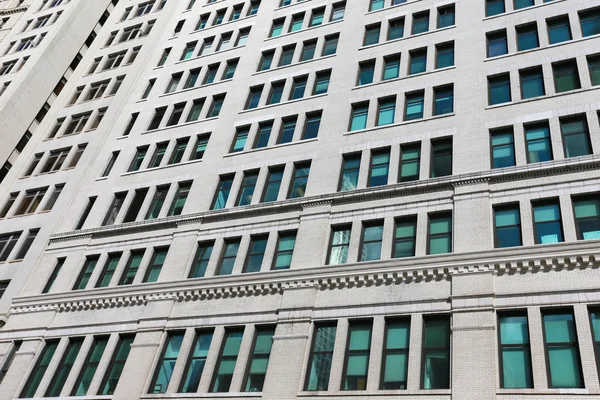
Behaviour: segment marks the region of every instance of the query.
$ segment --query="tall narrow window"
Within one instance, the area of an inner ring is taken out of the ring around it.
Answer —
[[[1,369],[0,370],[0,384],[1,384],[9,370],[12,363],[16,354],[20,349],[22,342],[14,342],[9,352],[6,356],[3,364]]]
[[[376,125],[379,126],[386,125],[394,123],[395,116],[396,100],[396,96],[386,98],[378,100],[378,111]]]
[[[386,320],[386,327],[384,343],[382,373],[380,389],[387,390],[401,390],[407,388],[408,355],[410,340],[410,320]]]
[[[497,75],[488,77],[488,104],[493,105],[505,103],[512,101],[510,83],[510,79],[509,74],[501,74]]]
[[[366,27],[365,29],[365,33],[364,37],[363,46],[367,46],[376,44],[379,42],[380,30],[380,24],[378,23]]]
[[[196,393],[199,385],[200,380],[206,361],[212,340],[213,336],[213,331],[197,331],[191,353],[188,360],[179,391],[181,393]]]
[[[198,135],[194,149],[190,157],[190,160],[198,160],[202,159],[207,148],[208,143],[209,139],[209,135],[204,134],[202,135]]]
[[[326,36],[325,39],[321,56],[323,57],[335,54],[337,52],[337,48],[339,40],[339,34],[331,34],[333,35]]]
[[[98,279],[95,287],[98,288],[107,287],[110,283],[115,272],[121,257],[121,253],[112,253],[114,254],[109,254],[104,266]]]
[[[243,151],[247,141],[250,129],[249,125],[248,126],[240,127],[236,128],[236,135],[232,146],[231,153],[239,152]]]
[[[555,89],[557,93],[579,89],[581,88],[581,86],[577,64],[575,60],[567,60],[551,64],[553,72]]]
[[[99,258],[99,256],[87,256],[85,262],[77,279],[73,288],[73,290],[80,290],[85,289],[87,285]]]
[[[419,179],[420,169],[421,146],[419,142],[415,144],[411,144],[401,145],[400,149],[401,151],[399,173],[399,181],[402,182],[414,181]]]
[[[500,31],[490,32],[486,34],[487,44],[487,57],[494,57],[507,54],[508,50],[507,35],[506,30],[498,30]]]
[[[428,254],[439,254],[450,253],[452,250],[452,215],[449,213],[441,213],[437,214],[433,214],[429,215],[429,229]]]
[[[533,209],[535,244],[543,244],[563,242],[564,241],[561,218],[560,207],[558,200],[543,200],[543,201],[532,203]]]
[[[550,134],[548,122],[541,122],[524,126],[527,151],[527,159],[528,163],[542,162],[551,160],[553,159],[551,143],[550,142]]]
[[[519,203],[511,205],[494,206],[495,230],[495,247],[500,248],[513,247],[522,245],[521,232],[521,227]]]
[[[384,63],[383,80],[386,80],[398,78],[400,74],[400,64],[401,58],[400,53],[396,55],[388,56],[384,57]]]
[[[213,393],[228,392],[230,387],[239,352],[244,330],[239,328],[235,329],[226,330],[222,346],[215,370],[210,391]]]
[[[282,122],[280,132],[277,141],[278,144],[291,143],[296,129],[297,120],[297,116],[293,116],[289,117],[282,118]]]
[[[163,142],[157,144],[154,152],[151,158],[149,163],[148,168],[156,168],[160,166],[165,155],[168,147],[169,142]]]
[[[189,141],[189,137],[185,137],[187,138],[182,138],[178,139],[172,153],[168,163],[170,165],[179,163],[182,160]]]
[[[259,124],[258,132],[254,143],[252,148],[263,148],[267,146],[269,141],[270,137],[272,131],[273,121],[263,122]]]
[[[189,276],[189,278],[197,278],[205,276],[213,249],[214,245],[214,242],[204,242],[198,244],[198,249],[197,249]]]
[[[207,114],[207,118],[214,118],[219,116],[220,112],[221,109],[225,99],[225,95],[223,94],[221,95],[217,95],[213,96],[212,102]]]
[[[246,382],[244,386],[244,391],[249,392],[262,392],[272,346],[275,329],[271,327],[257,328],[254,345],[248,366],[248,370],[246,374]]]
[[[342,390],[366,390],[370,355],[372,327],[372,322],[360,322],[350,322],[349,329],[346,352],[346,359],[344,371],[343,383]]]
[[[589,197],[585,196],[572,198],[573,203],[577,236],[578,240],[600,239],[600,200],[596,194]]]
[[[273,265],[272,269],[275,270],[289,269],[291,265],[292,258],[296,240],[296,232],[294,231],[292,232],[280,232],[278,236],[278,241],[273,260]]]
[[[123,219],[123,223],[133,222],[137,219],[140,209],[143,204],[148,192],[148,188],[141,188],[135,190],[134,196]]]
[[[276,82],[272,83],[271,87],[271,91],[270,91],[267,99],[267,103],[268,105],[280,103],[282,99],[283,92],[285,84],[285,81],[279,81],[281,82]]]
[[[45,345],[35,364],[19,397],[22,398],[33,398],[51,361],[58,346],[59,340],[53,340],[51,341],[46,341]]]
[[[501,367],[501,380],[500,384],[502,388],[533,388],[533,382],[530,347],[528,328],[528,320],[526,312],[514,312],[516,313],[499,314],[499,340]]]
[[[168,213],[169,216],[174,216],[181,215],[183,209],[187,200],[191,187],[191,182],[182,182],[184,183],[179,183],[177,191],[174,197]]]
[[[305,384],[305,391],[327,391],[329,386],[329,381],[332,363],[336,334],[336,325],[327,324],[315,325],[309,363],[309,367]]]
[[[128,172],[138,171],[140,168],[143,162],[148,150],[148,146],[142,146],[144,147],[139,147],[136,149],[136,153],[132,161],[128,170]]]
[[[0,212],[0,218],[5,218],[9,212],[18,197],[19,193],[20,192],[14,192],[16,193],[11,193],[8,199]]]
[[[155,248],[154,253],[151,259],[144,277],[143,282],[145,283],[156,282],[158,279],[168,253],[168,247],[163,248]]]
[[[284,171],[284,167],[270,167],[269,170],[267,179],[263,195],[262,202],[269,202],[276,201],[278,198]]]
[[[67,346],[52,378],[51,383],[47,390],[46,389],[45,397],[58,397],[60,394],[67,380],[67,379],[83,343],[83,338],[70,338]]]
[[[63,266],[66,259],[67,258],[59,258],[54,268],[53,269],[51,274],[47,282],[42,291],[43,294],[48,293],[49,293],[53,286]]]
[[[389,172],[390,150],[391,149],[387,148],[382,150],[372,151],[368,186],[371,187],[385,185],[387,185],[388,181]]]
[[[311,162],[304,162],[302,163],[294,164],[294,171],[288,197],[292,199],[297,198],[304,197],[309,177]]]
[[[234,175],[225,175],[220,177],[220,181],[211,208],[212,210],[216,210],[225,208],[231,189],[233,181]]]
[[[381,249],[383,237],[383,221],[373,222],[363,224],[363,234],[362,239],[360,261],[364,261],[379,260],[381,257]]]
[[[158,218],[160,214],[169,190],[170,185],[166,185],[162,186],[156,187],[156,191],[152,199],[147,213],[145,217],[146,220],[149,220]]]
[[[85,361],[80,370],[79,375],[71,393],[71,396],[83,396],[87,395],[89,388],[97,370],[102,356],[108,343],[108,336],[102,336],[100,337],[94,337],[93,341]]]
[[[296,77],[294,78],[289,100],[294,100],[299,99],[304,97],[308,77],[306,76],[302,76],[300,77]]]
[[[574,316],[572,310],[566,309],[542,310],[545,347],[549,381],[547,385],[551,388],[583,388],[583,380],[577,335]]]
[[[416,216],[411,216],[409,217],[404,217],[396,219],[395,224],[394,246],[393,253],[393,258],[411,257],[415,255],[416,243],[416,236],[417,220]]]
[[[360,130],[365,129],[367,125],[368,107],[368,101],[363,103],[357,103],[352,105],[352,109],[350,127],[350,131]]]
[[[517,47],[519,51],[527,50],[539,47],[539,41],[537,28],[537,24],[535,22],[519,26],[516,27],[517,43]]]
[[[225,240],[216,275],[230,275],[232,274],[240,244],[240,238],[230,239]]]
[[[112,356],[111,361],[107,369],[98,394],[101,395],[113,395],[119,381],[120,377],[129,354],[131,345],[135,339],[135,335],[121,335]]]
[[[251,239],[247,256],[243,270],[244,273],[251,272],[260,272],[264,257],[268,240],[268,236],[264,235],[259,236],[255,236],[251,237]]]
[[[131,252],[129,258],[120,278],[118,285],[128,285],[133,284],[134,280],[136,276],[144,256],[145,250],[135,250]]]
[[[24,259],[27,254],[37,235],[39,231],[39,229],[30,229],[24,241],[15,257],[15,260],[20,260]]]
[[[600,34],[600,12],[597,8],[593,8],[579,12],[580,24],[583,37],[591,36],[593,35]]]
[[[422,360],[422,389],[448,389],[450,384],[450,318],[446,316],[424,317]]]
[[[244,176],[236,204],[238,206],[243,206],[251,204],[259,173],[258,169],[253,171],[248,171],[244,172]]]
[[[156,394],[160,394],[165,393],[171,379],[184,336],[184,332],[171,332],[167,335],[167,339],[163,351],[159,360],[155,371],[153,380],[147,393]]]
[[[202,99],[197,99],[193,100],[192,105],[190,109],[186,118],[186,122],[189,122],[196,121],[200,118],[202,110],[204,106],[205,102],[205,98],[200,98]]]
[[[595,307],[590,310],[590,318],[592,329],[592,337],[594,345],[596,364],[600,366],[600,310]],[[1,383],[1,378],[0,381]]]
[[[113,225],[115,222],[126,198],[127,192],[121,192],[119,193],[115,193],[114,198],[109,208],[102,224],[102,226]]]
[[[454,65],[454,42],[445,43],[436,45],[436,69],[444,68],[449,67]]]
[[[564,144],[565,157],[574,157],[588,155],[592,153],[592,152],[587,121],[585,115],[560,119],[561,130]]]
[[[429,31],[429,11],[426,11],[413,14],[412,35],[423,33]]]
[[[0,236],[0,262],[3,262],[7,260],[15,246],[21,235],[22,231],[6,234]]]
[[[426,72],[427,56],[427,49],[425,48],[413,50],[409,52],[410,59],[409,70],[409,75]]]
[[[364,85],[373,83],[375,64],[375,60],[370,60],[363,62],[359,63],[358,85]]]
[[[328,91],[331,75],[331,69],[326,71],[320,71],[316,73],[315,82],[312,95],[318,95],[327,93]]]
[[[358,185],[359,171],[360,171],[361,153],[355,153],[357,154],[344,155],[343,160],[341,177],[339,187],[339,191],[346,191],[353,190],[357,189]]]
[[[431,166],[430,177],[439,177],[451,175],[453,170],[452,138],[446,138],[442,139],[432,140],[431,147]]]
[[[454,103],[454,98],[453,85],[445,85],[447,86],[435,87],[434,90],[434,106],[433,115],[441,115],[451,113],[454,111],[453,105]]]
[[[492,168],[502,168],[516,165],[514,143],[514,136],[512,127],[502,128],[490,132],[492,160]]]
[[[120,152],[121,151],[116,151],[112,153],[110,158],[101,176],[103,177],[107,177],[110,173],[115,164]]]
[[[342,226],[338,226],[332,227],[329,252],[328,263],[330,265],[334,265],[345,264],[348,260],[348,255],[351,233],[351,225],[344,225]]]
[[[405,98],[405,115],[404,120],[409,121],[424,118],[424,91],[416,91],[418,92],[406,93]]]

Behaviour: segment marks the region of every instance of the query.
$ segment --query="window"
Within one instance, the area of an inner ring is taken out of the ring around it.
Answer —
[[[174,148],[168,163],[169,165],[174,164],[181,162],[189,141],[189,138],[185,137],[187,138],[183,138],[176,140],[175,148]]]
[[[565,157],[573,157],[587,155],[592,153],[587,121],[585,115],[580,116],[560,119],[561,130],[563,139],[565,153]]]
[[[71,396],[83,396],[87,395],[90,386],[99,365],[102,356],[108,343],[108,337],[103,336],[99,337],[94,337],[93,342],[89,350],[84,363],[80,369],[79,375],[71,393]]]
[[[197,331],[192,348],[183,376],[179,390],[182,393],[194,393],[197,391],[200,380],[206,361],[212,340],[213,335],[213,331]]]
[[[394,96],[378,100],[378,111],[376,125],[377,126],[392,124],[394,123],[396,102],[396,97]]]
[[[157,365],[151,385],[147,393],[156,394],[165,393],[169,384],[183,340],[184,334],[183,332],[171,332],[167,335],[167,339],[160,358]]]
[[[49,156],[40,173],[54,172],[55,171],[60,170],[70,151],[70,147],[65,149],[51,151]]]
[[[38,207],[46,193],[47,188],[40,188],[38,189],[28,190],[22,200],[19,206],[14,214],[15,216],[35,213]]]
[[[81,144],[76,147],[76,150],[72,158],[68,164],[67,168],[73,168],[77,165],[87,146],[87,144]]]
[[[534,0],[514,0],[514,6],[515,10],[517,10],[523,8],[529,7],[534,5]]]
[[[22,342],[13,342],[10,350],[6,356],[4,362],[0,371],[0,383],[1,383],[8,372],[11,366],[13,361],[16,354],[20,349]],[[0,29],[2,25],[1,21],[0,20]]]
[[[30,176],[32,175],[43,156],[43,153],[42,153],[34,155],[34,158],[23,176],[23,177]]]
[[[561,16],[547,20],[548,33],[549,37],[549,43],[552,44],[560,43],[566,41],[572,40],[572,37],[568,15]]]
[[[600,33],[600,10],[597,8],[593,9],[590,9],[579,12],[580,23],[583,37],[595,35]]]
[[[217,63],[218,64],[213,64],[208,66],[206,74],[203,79],[202,84],[208,84],[213,83],[216,77],[219,68],[219,64]]]
[[[277,144],[287,143],[292,142],[295,131],[296,130],[297,116],[288,117],[282,118],[282,123],[279,134],[277,140]],[[268,129],[263,140],[265,145],[260,147],[267,146],[268,138],[271,132],[272,122],[267,125],[259,124],[259,135],[262,135],[263,135],[263,128],[268,128]],[[260,136],[257,140],[261,140]]]
[[[214,242],[206,242],[198,244],[198,250],[197,250],[189,277],[192,278],[204,277],[208,266],[214,245]]]
[[[410,60],[409,70],[409,74],[414,74],[421,73],[426,71],[427,49],[421,49],[413,50],[409,52]]]
[[[125,129],[122,136],[128,136],[131,132],[137,119],[139,115],[139,113],[133,113],[131,116]]]
[[[225,207],[231,188],[233,181],[233,175],[226,175],[220,177],[220,182],[211,207],[212,211],[213,210],[221,209]]]
[[[280,232],[278,235],[278,241],[273,260],[273,264],[272,269],[275,270],[289,269],[291,265],[292,258],[296,240],[296,232],[294,231],[292,232]]]
[[[57,397],[59,396],[71,370],[83,343],[83,338],[73,338],[68,340],[68,344],[58,365],[55,372],[50,385],[46,391],[45,397]]]
[[[284,167],[273,167],[268,169],[269,170],[262,200],[262,202],[269,202],[276,201],[279,193],[284,171]]]
[[[528,163],[542,162],[552,160],[553,158],[551,145],[549,127],[547,122],[543,122],[527,125],[525,125],[525,133],[527,152],[527,159]]]
[[[128,170],[128,172],[137,171],[139,170],[142,164],[147,152],[148,148],[148,146],[144,146],[142,147],[138,147],[136,151],[136,153]]]
[[[330,35],[325,37],[324,45],[323,46],[322,57],[323,57],[335,54],[337,51],[337,47],[339,39],[339,35],[337,34],[333,34],[335,35]]]
[[[509,127],[510,128],[502,128],[490,132],[492,160],[492,168],[502,168],[516,165],[515,156],[513,128]]]
[[[204,56],[209,54],[213,52],[213,47],[214,37],[209,37],[211,38],[205,38],[203,42],[202,43],[200,50],[198,54],[200,56]]]
[[[184,102],[182,103],[175,104],[168,121],[166,125],[167,127],[177,125],[179,122],[185,108],[186,103]]]
[[[518,51],[522,51],[531,49],[539,47],[539,41],[536,22],[515,27],[516,28],[517,40],[517,45]]]
[[[271,50],[263,52],[260,64],[259,65],[258,71],[264,71],[270,69],[271,67],[275,52],[274,50]]]
[[[205,15],[201,15],[195,28],[195,30],[200,30],[204,29],[207,25],[210,14],[203,14]]]
[[[326,8],[322,7],[317,9],[312,10],[312,15],[309,23],[309,27],[318,26],[322,24],[324,20],[324,15],[325,9]]]
[[[114,224],[126,198],[127,192],[120,192],[115,194],[113,200],[109,208],[103,221],[102,226],[112,225]]]
[[[510,80],[509,75],[510,74],[506,73],[488,77],[489,105],[501,104],[513,101],[512,100],[511,95]]]
[[[114,394],[115,389],[118,383],[129,354],[131,345],[135,339],[135,335],[120,335],[119,340],[113,353],[112,358],[105,375],[98,394],[103,395],[110,395]]]
[[[236,204],[236,206],[241,206],[250,205],[256,185],[259,173],[259,170],[249,171],[244,172],[244,176]]]
[[[427,252],[429,254],[439,254],[450,253],[452,250],[452,215],[449,213],[437,213],[429,215],[429,227],[428,234],[429,236]]]
[[[27,236],[24,241],[15,257],[15,260],[20,260],[24,259],[26,255],[34,241],[39,231],[39,229],[30,229]]]
[[[365,33],[364,37],[363,46],[367,46],[376,44],[379,42],[380,32],[380,24],[372,24],[374,25],[370,25],[365,28]]]
[[[450,318],[446,316],[436,316],[432,317],[424,317],[422,360],[422,389],[448,389],[450,384],[450,322]]]
[[[372,11],[382,9],[384,8],[384,0],[370,0],[369,11]]]
[[[500,248],[513,247],[522,245],[521,232],[521,226],[519,204],[495,206],[494,208],[495,234],[495,247]]]
[[[358,179],[359,175],[361,158],[361,153],[345,155],[343,157],[342,170],[340,182],[338,190],[343,191],[355,190],[358,186]]]
[[[282,97],[285,84],[285,81],[278,81],[280,82],[275,82],[271,84],[271,92],[270,90],[267,100],[267,105],[276,104],[280,102],[281,102]]]
[[[345,264],[347,261],[350,241],[351,233],[351,225],[344,225],[342,226],[337,226],[332,228],[328,261],[328,265],[334,265]]]
[[[536,67],[523,70],[519,70],[520,79],[521,85],[521,95],[523,99],[526,99],[545,95],[544,81],[543,76],[542,67]]]
[[[454,4],[438,8],[438,29],[455,25],[455,9]]]
[[[283,27],[284,25],[285,19],[281,18],[281,19],[274,20],[273,23],[270,33],[269,37],[275,37],[281,35],[283,31]]]
[[[215,368],[215,373],[212,380],[210,391],[214,393],[224,392],[228,392],[230,387],[242,340],[243,334],[243,328],[225,330],[225,336],[223,340],[223,344]]]
[[[342,388],[344,390],[366,390],[369,364],[371,342],[372,326],[372,322],[351,322],[349,326],[349,330],[346,351],[346,357]]]
[[[599,55],[595,55],[593,56],[588,56],[587,59],[591,82],[592,86],[595,86],[600,85],[600,57]]]
[[[415,144],[411,144],[401,145],[400,168],[400,174],[399,181],[402,182],[414,181],[419,179],[420,167],[420,143]]]
[[[345,2],[341,2],[333,4],[331,18],[331,22],[332,22],[344,19],[345,7]]]
[[[135,250],[131,252],[129,258],[125,267],[119,280],[118,285],[128,285],[133,284],[134,280],[136,276],[144,256],[145,250]]]
[[[159,166],[160,166],[165,154],[168,147],[168,142],[157,143],[155,150],[149,163],[148,168],[155,168]]]
[[[199,135],[197,138],[195,147],[191,155],[190,160],[197,160],[202,159],[207,147],[209,139],[209,135]]]
[[[314,330],[310,356],[308,365],[309,365],[304,389],[307,391],[327,391],[328,389],[336,335],[336,326],[330,324],[314,325]]]
[[[75,230],[79,230],[82,228],[86,221],[97,198],[96,196],[88,197],[88,201],[75,227]]]
[[[322,111],[316,111],[306,114],[306,119],[302,135],[302,140],[312,139],[317,137],[319,131],[321,120],[322,115]]]
[[[135,193],[133,199],[130,204],[128,210],[123,219],[123,223],[132,222],[136,220],[138,216],[140,209],[142,206],[148,192],[148,188],[135,189]]]
[[[597,195],[590,197],[583,196],[579,197],[572,197],[575,217],[575,222],[578,240],[596,239],[600,238],[600,199],[598,199]]]
[[[257,107],[258,107],[263,88],[263,85],[258,85],[260,86],[255,86],[250,88],[250,90],[248,98],[246,104],[245,109],[253,109]]]
[[[48,280],[42,291],[42,295],[43,294],[49,293],[53,286],[63,266],[66,259],[67,258],[59,258],[56,263]],[[0,375],[0,382],[1,382],[3,375]]]
[[[300,56],[300,61],[306,61],[311,60],[314,58],[316,47],[317,41],[315,40],[304,41],[302,50]]]
[[[200,98],[202,99],[197,99],[193,100],[192,105],[187,116],[186,121],[187,122],[197,121],[200,117],[205,102],[205,98]]]
[[[97,288],[107,287],[110,283],[118,265],[121,257],[121,253],[113,253],[109,254],[104,266],[99,277],[95,286]]]
[[[302,28],[303,23],[304,19],[304,13],[300,13],[300,14],[293,15],[292,18],[289,29],[289,32],[295,32],[301,30]]]
[[[143,281],[145,283],[155,282],[157,281],[169,250],[168,246],[162,248],[155,248],[154,253],[146,271]]]
[[[453,85],[446,85],[448,86],[436,87],[434,89],[434,115],[441,115],[451,113],[453,112]]]
[[[316,78],[313,91],[313,95],[318,95],[327,93],[329,85],[331,72],[330,69],[326,71],[320,71],[316,73]]]
[[[219,262],[216,275],[230,275],[232,274],[240,244],[240,238],[234,239],[226,239],[224,245],[221,256]]]
[[[211,106],[208,111],[207,118],[211,118],[218,117],[223,104],[225,97],[224,93],[221,95],[217,95],[213,96],[213,100]]]
[[[388,35],[387,40],[392,40],[402,38],[404,33],[404,28],[405,22],[404,17],[400,17],[402,18],[398,18],[390,20],[389,21]]]
[[[350,126],[350,131],[360,130],[366,128],[368,112],[368,103],[356,103],[352,105],[352,112]]]
[[[247,256],[243,270],[244,273],[253,272],[260,272],[262,265],[267,244],[268,239],[268,235],[262,235],[258,236],[252,236],[251,239]]]
[[[238,63],[238,59],[234,59],[236,60],[228,60],[226,64],[225,70],[222,78],[223,80],[232,79],[234,75],[237,68]]]
[[[19,193],[15,192],[16,193],[11,193],[9,198],[6,202],[0,213],[0,218],[5,218],[12,207],[17,198]]]
[[[501,30],[486,34],[487,44],[487,57],[494,57],[507,54],[508,52],[507,37],[506,30]]]
[[[184,207],[190,191],[191,187],[191,182],[186,182],[184,183],[179,183],[177,191],[174,197],[168,213],[169,216],[174,216],[181,215],[182,211]]]
[[[238,20],[241,16],[242,11],[243,7],[243,4],[241,4],[233,7],[232,12],[230,16],[230,21]]]
[[[292,63],[295,50],[295,44],[293,45],[285,46],[283,47],[278,66],[282,66],[289,65]]]
[[[259,123],[258,133],[254,143],[253,148],[265,148],[268,144],[272,129],[273,121],[268,122],[263,122]]]
[[[185,48],[184,49],[181,57],[180,60],[187,60],[193,57],[194,53],[197,44],[197,40],[193,42],[187,43]],[[161,65],[163,64],[158,64]]]
[[[34,366],[19,397],[24,398],[33,398],[51,361],[58,346],[60,340],[54,340],[50,341],[46,341],[45,345]]]
[[[158,186],[154,195],[151,201],[149,208],[145,217],[146,220],[149,220],[158,218],[160,214],[165,200],[169,190],[170,185],[165,185],[163,186]]]
[[[358,85],[362,85],[374,83],[373,82],[375,63],[375,59],[359,63],[359,68]]]
[[[375,222],[363,223],[363,233],[361,247],[360,261],[366,261],[379,260],[381,257],[381,251],[383,236],[383,221],[379,221]]]
[[[432,139],[432,145],[431,178],[450,175],[452,174],[452,138],[446,139],[438,139],[434,141]]]
[[[170,53],[171,49],[172,48],[168,48],[164,50],[157,66],[159,67],[163,66],[166,62]],[[193,48],[192,50],[192,55],[193,53]],[[184,55],[186,54],[184,50]],[[184,59],[182,55],[182,60]],[[192,56],[190,54],[190,56],[188,58]]]
[[[250,358],[246,375],[246,382],[244,386],[244,391],[249,392],[262,392],[272,345],[275,329],[271,327],[260,327],[256,331],[253,348]]]
[[[384,57],[384,63],[383,80],[386,80],[398,78],[400,73],[400,62],[401,58],[400,53],[396,55],[388,56]]]
[[[159,107],[161,108],[156,108],[155,111],[154,115],[147,129],[148,130],[153,130],[158,129],[165,114],[167,109],[167,107]]]
[[[413,18],[412,33],[414,35],[422,33],[429,31],[429,11],[422,12],[413,14]]]
[[[304,162],[300,163],[294,164],[294,171],[291,184],[288,198],[292,199],[295,198],[300,198],[305,196],[306,189],[308,181],[310,170],[310,162]]]
[[[449,67],[454,65],[454,42],[436,45],[436,69]]]
[[[372,151],[369,175],[368,187],[387,185],[388,181],[389,172],[390,150],[391,149],[387,148],[382,150]]]
[[[410,340],[410,320],[386,320],[386,327],[384,343],[382,372],[380,389],[387,390],[407,389],[408,352]]]
[[[574,316],[572,310],[564,309],[555,309],[551,310],[542,310],[546,357],[548,368],[549,388],[583,388],[583,381],[577,336]]]
[[[533,382],[530,347],[528,328],[528,320],[526,312],[513,312],[515,313],[499,314],[498,318],[499,330],[499,347],[501,367],[500,375],[501,379],[500,388],[533,388]]]
[[[418,92],[407,93],[405,96],[405,116],[404,120],[407,121],[419,119],[423,118],[424,108],[424,91],[416,91]]]
[[[581,87],[577,65],[575,60],[569,60],[555,63],[552,64],[555,89],[557,93],[573,90],[580,89]]]

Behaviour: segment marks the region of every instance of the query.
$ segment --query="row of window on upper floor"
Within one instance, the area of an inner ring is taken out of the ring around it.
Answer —
[[[137,4],[137,6],[133,7],[127,7],[124,11],[119,21],[120,22],[130,19],[141,17],[150,13],[154,10],[154,12],[158,12],[164,8],[168,0],[161,0],[157,3],[156,1],[152,0]]]
[[[127,59],[124,64],[125,66],[129,65],[133,63],[137,57],[142,47],[143,46],[136,46],[129,50],[125,50],[114,53],[108,55],[95,58],[87,72],[87,75],[90,75],[96,72],[103,72],[109,70],[118,68],[122,64],[128,54]],[[103,60],[105,60],[101,68],[100,66]]]
[[[291,33],[299,31],[303,29],[319,26],[325,23],[325,17],[326,7],[324,6],[310,10],[310,17],[306,18],[307,12],[300,12],[287,17],[278,18],[273,20],[271,29],[269,35],[270,38],[280,36],[285,33]],[[329,22],[341,21],[344,17],[346,3],[344,1],[333,4],[329,16]]]
[[[41,12],[41,11],[45,10],[70,3],[71,0],[43,0],[37,12]]]
[[[20,71],[24,66],[29,59],[31,57],[27,56],[26,56],[20,59],[14,59],[3,63],[0,67],[0,76],[7,75],[11,73],[15,73]]]
[[[231,22],[239,20],[243,17],[244,8],[248,7],[244,16],[249,17],[257,14],[260,6],[260,0],[252,0],[247,3],[241,3],[214,11],[201,14],[198,21],[195,26],[194,30],[197,31],[210,27],[220,25],[226,22]],[[174,31],[174,35],[177,35],[183,28],[186,20],[180,20],[176,26]],[[195,3],[195,0],[193,0],[188,3],[186,10],[191,10]]]
[[[30,49],[39,46],[45,37],[47,32],[40,33],[42,34],[27,37],[22,39],[19,41],[13,41],[9,43],[3,55],[7,55],[11,53],[16,53]]]
[[[50,13],[46,15],[38,17],[39,18],[27,20],[21,31],[24,32],[34,30],[49,25],[53,24],[59,19],[62,14],[62,11],[58,11],[57,13]]]
[[[137,24],[129,27],[124,28],[121,30],[112,31],[104,45],[105,48],[114,44],[120,44],[124,42],[133,40],[137,38],[143,37],[149,35],[154,26],[156,20],[151,20],[144,23]],[[119,32],[121,33],[119,36]]]
[[[13,262],[23,260],[27,254],[37,235],[40,228],[33,228],[28,230],[26,235],[23,235],[23,231],[17,231],[0,235],[0,262],[4,262],[8,261]],[[5,289],[4,285],[0,282],[0,288]]]
[[[512,9],[507,11],[513,11],[525,9],[536,5],[536,1],[538,5],[539,4],[548,3],[555,0],[485,0],[485,16],[489,17],[503,14],[507,12],[506,2],[508,1]]]
[[[35,154],[32,160],[23,173],[23,177],[27,177],[47,173],[56,172],[62,169],[70,169],[75,167],[81,158],[87,146],[87,143],[83,143],[76,146],[72,146]]]

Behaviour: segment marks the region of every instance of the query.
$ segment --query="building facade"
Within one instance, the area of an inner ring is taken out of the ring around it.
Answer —
[[[600,102],[600,6],[592,0],[70,0],[33,0],[2,41],[0,113],[1,162],[6,163],[0,185],[0,310],[5,325],[0,329],[0,398],[171,399],[364,399],[368,398],[471,399],[600,399]]]

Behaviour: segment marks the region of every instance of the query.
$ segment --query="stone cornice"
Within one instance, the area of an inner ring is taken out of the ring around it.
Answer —
[[[92,228],[83,230],[57,233],[50,236],[49,244],[88,238],[118,236],[134,233],[161,230],[174,229],[181,225],[199,222],[229,221],[231,220],[292,212],[301,212],[306,208],[329,204],[333,205],[378,200],[389,198],[447,190],[452,190],[456,186],[464,186],[487,182],[491,183],[527,179],[576,171],[596,169],[600,167],[600,154],[574,158],[500,169],[482,172],[436,178],[336,193],[259,204],[242,207],[237,207],[145,221],[140,221],[110,226]]]
[[[457,275],[474,274],[505,274],[528,273],[594,268],[600,268],[600,239],[568,243],[474,252],[376,261],[350,264],[339,266],[322,266],[313,268],[282,271],[271,271],[267,273],[233,275],[117,287],[14,298],[10,314],[49,311],[68,312],[84,310],[140,306],[153,301],[168,300],[180,302],[275,294],[302,287],[318,290],[332,290],[344,288],[448,280]]]

